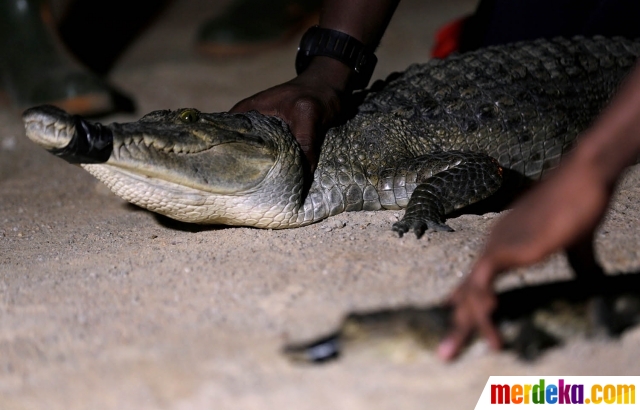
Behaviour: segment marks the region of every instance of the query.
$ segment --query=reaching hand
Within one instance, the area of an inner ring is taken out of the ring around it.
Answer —
[[[477,331],[488,341],[490,346],[497,350],[501,345],[499,335],[491,319],[491,315],[496,307],[496,297],[492,287],[495,276],[505,270],[534,263],[559,250],[572,248],[590,238],[604,214],[613,189],[598,173],[598,169],[587,161],[582,161],[574,155],[550,178],[539,185],[515,205],[513,210],[495,225],[485,248],[469,275],[454,292],[448,301],[453,309],[452,330],[439,346],[438,355],[445,360],[451,360],[460,352],[471,335]]]
[[[482,267],[474,269],[473,273],[455,290],[448,300],[448,304],[453,308],[452,317],[452,328],[447,336],[441,343],[438,349],[438,354],[442,359],[447,360],[454,358],[465,345],[470,336],[477,330],[485,338],[494,350],[498,350],[502,346],[498,331],[492,321],[492,314],[497,305],[497,298],[490,283],[475,282],[481,276],[477,273],[484,269],[492,270],[488,264]],[[485,276],[488,272],[482,272]]]

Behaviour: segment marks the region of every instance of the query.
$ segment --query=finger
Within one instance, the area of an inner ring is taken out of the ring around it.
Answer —
[[[471,328],[468,326],[454,324],[454,327],[439,345],[437,350],[437,354],[440,359],[446,361],[450,361],[456,358],[466,343],[471,334]]]
[[[293,117],[292,121],[289,125],[291,131],[302,150],[313,172],[317,164],[317,155],[319,147],[319,141],[316,140],[318,136],[317,131],[317,125],[318,117],[315,112],[304,112]]]
[[[294,135],[299,144],[307,163],[310,172],[313,173],[317,165],[318,159],[313,139],[314,138],[312,134],[302,133],[297,134],[295,132]]]
[[[470,286],[490,290],[494,279],[504,268],[501,266],[499,254],[492,249],[491,250],[488,246],[477,259],[470,272],[465,279],[464,285],[468,284]]]
[[[317,166],[318,160],[318,158],[314,150],[309,150],[311,151],[303,152],[306,162],[306,164],[304,165],[307,169],[310,175],[313,175]]]
[[[454,302],[453,306],[451,327],[447,335],[438,346],[437,354],[443,361],[449,361],[455,358],[460,352],[472,334],[473,330],[473,326],[472,317],[468,310],[469,306],[466,297],[466,292],[460,287],[459,291],[460,300]]]
[[[459,354],[474,331],[478,328],[489,343],[492,348],[497,349],[501,348],[501,340],[498,332],[491,320],[491,314],[496,306],[496,300],[491,287],[497,270],[496,266],[491,257],[483,255],[478,260],[464,282],[456,288],[449,298],[448,304],[454,306],[453,322],[452,329],[440,345],[438,351],[438,356],[442,359],[448,361],[453,359]]]
[[[501,349],[502,345],[502,340],[499,332],[491,318],[491,312],[486,312],[480,314],[476,317],[476,321],[479,332],[482,336],[487,342],[492,349],[496,351]]]

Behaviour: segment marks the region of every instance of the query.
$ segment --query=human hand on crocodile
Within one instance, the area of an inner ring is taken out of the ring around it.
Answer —
[[[300,74],[294,79],[256,94],[237,103],[230,112],[244,112],[255,110],[265,115],[277,116],[283,119],[298,142],[307,160],[309,171],[314,172],[317,163],[325,131],[336,122],[340,116],[345,97],[349,96],[353,90],[354,80],[357,75],[354,68],[340,61],[338,57],[327,57],[325,53],[310,54],[311,59]],[[354,39],[367,49],[375,50],[400,0],[353,0],[346,2],[339,0],[323,0],[319,24],[320,29],[335,30]]]
[[[323,57],[316,57],[305,71],[292,80],[258,93],[239,102],[229,112],[244,112],[255,110],[265,115],[270,115],[282,118],[288,125],[292,133],[298,142],[307,160],[310,172],[314,171],[318,161],[320,147],[326,130],[332,125],[339,116],[343,105],[343,98],[348,93],[347,86],[350,73],[350,69],[338,61]]]
[[[516,203],[513,210],[495,224],[484,249],[467,277],[449,298],[448,303],[452,308],[452,329],[439,346],[438,355],[444,360],[450,360],[456,357],[472,334],[477,331],[485,338],[493,349],[500,349],[501,342],[491,316],[497,306],[493,284],[497,275],[507,270],[535,263],[562,249],[568,250],[572,259],[578,258],[579,267],[586,272],[575,272],[579,275],[593,273],[589,265],[595,263],[591,244],[594,232],[605,213],[617,180],[625,168],[635,161],[640,152],[640,68],[636,68],[621,91],[597,122],[583,137],[581,142],[572,154],[547,180],[538,185]],[[586,243],[591,251],[587,252]]]

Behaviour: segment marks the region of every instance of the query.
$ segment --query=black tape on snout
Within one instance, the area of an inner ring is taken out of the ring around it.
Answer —
[[[48,151],[70,163],[102,163],[107,162],[112,152],[113,144],[113,135],[111,130],[99,123],[91,124],[79,116],[74,116],[75,126],[76,132],[67,146],[63,148]]]

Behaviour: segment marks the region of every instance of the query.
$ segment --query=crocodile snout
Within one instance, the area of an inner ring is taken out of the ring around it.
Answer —
[[[91,123],[78,116],[73,116],[58,108],[47,105],[27,109],[22,115],[27,137],[53,154],[62,158],[71,163],[105,163],[111,155],[113,142],[113,135],[110,129],[98,123]]]
[[[22,116],[24,123],[27,137],[37,144],[48,150],[59,149],[65,148],[70,143],[76,132],[75,123],[73,116],[58,108],[49,105],[45,105],[31,108],[25,111]]]

